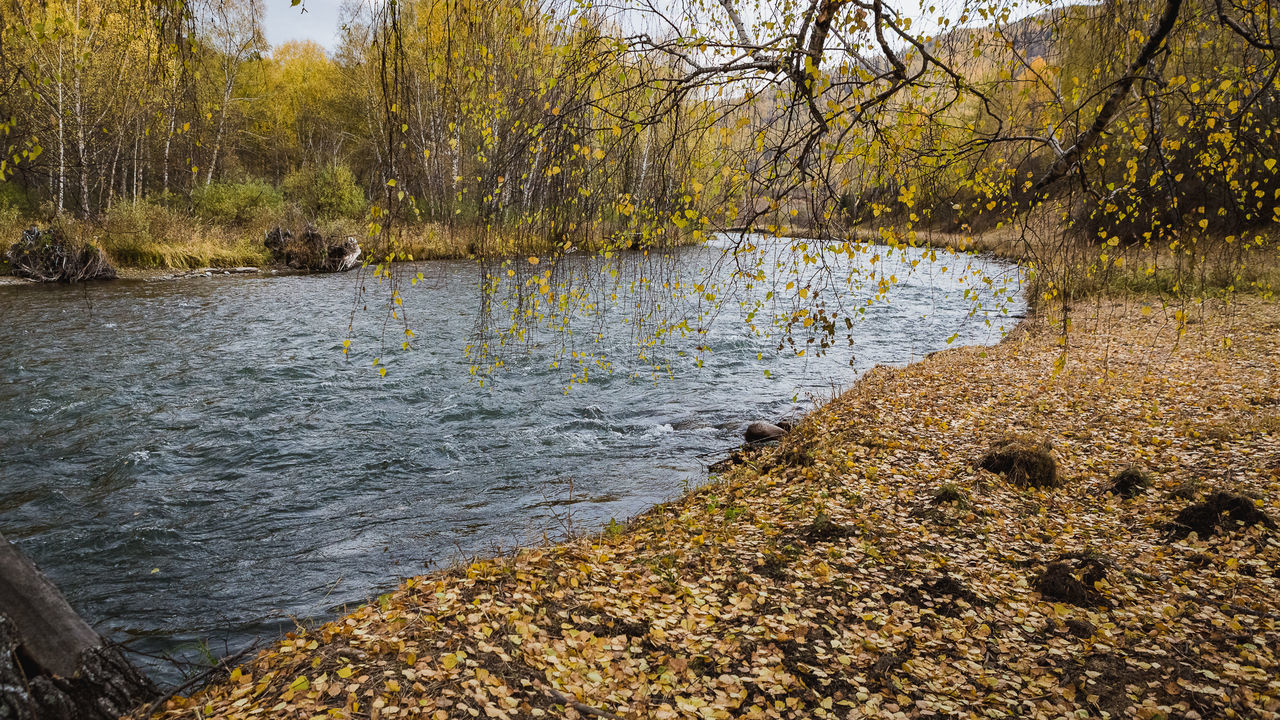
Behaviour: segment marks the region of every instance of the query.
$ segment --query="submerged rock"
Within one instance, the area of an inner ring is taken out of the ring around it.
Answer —
[[[338,238],[326,238],[314,226],[308,225],[296,239],[289,230],[277,227],[267,232],[263,243],[272,254],[290,268],[315,272],[342,272],[352,269],[358,264],[361,250],[354,237]]]
[[[98,279],[116,279],[116,272],[101,249],[89,243],[68,241],[60,230],[53,228],[42,231],[33,226],[23,233],[19,241],[10,246],[6,254],[14,275],[39,282],[61,282],[68,283]]]

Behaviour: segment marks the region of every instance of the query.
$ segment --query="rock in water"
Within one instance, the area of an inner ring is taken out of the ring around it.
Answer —
[[[780,427],[771,423],[760,421],[750,423],[743,434],[746,442],[751,444],[762,443],[780,439],[785,435],[787,431]]]
[[[41,282],[63,282],[67,283],[98,279],[115,279],[116,273],[101,249],[91,244],[68,241],[58,229],[52,228],[42,231],[33,226],[22,234],[20,240],[9,247],[6,256],[12,266],[14,275]]]
[[[355,238],[349,236],[343,239],[326,238],[314,226],[308,225],[296,239],[289,230],[277,227],[267,233],[263,243],[267,249],[290,268],[315,272],[342,272],[352,269],[358,264],[361,250]]]

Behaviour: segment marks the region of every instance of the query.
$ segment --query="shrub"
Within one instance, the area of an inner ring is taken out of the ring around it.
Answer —
[[[32,205],[25,191],[14,182],[0,182],[0,213],[8,212],[29,213],[32,209]]]
[[[309,217],[318,219],[351,218],[363,215],[367,202],[363,192],[356,182],[354,174],[344,165],[337,164],[322,167],[308,166],[292,172],[285,178],[283,186],[286,197],[299,205]]]
[[[254,220],[262,210],[278,211],[283,204],[283,197],[277,189],[265,181],[255,180],[239,183],[213,183],[194,189],[191,194],[192,210],[198,217],[219,224],[244,226]]]

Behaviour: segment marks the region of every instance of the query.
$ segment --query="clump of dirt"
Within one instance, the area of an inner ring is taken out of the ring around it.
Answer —
[[[804,532],[804,537],[812,541],[830,541],[845,537],[851,534],[849,529],[832,521],[826,513],[820,511]]]
[[[921,584],[907,587],[901,595],[902,599],[918,607],[926,606],[934,607],[940,615],[951,617],[958,616],[963,610],[957,606],[957,601],[963,601],[970,606],[977,606],[985,604],[982,600],[959,580],[946,572]]]
[[[764,558],[756,567],[757,572],[767,577],[777,580],[783,580],[786,576],[786,570],[788,566],[788,562],[786,557],[780,553],[776,552],[770,552],[765,554]]]
[[[1095,558],[1083,557],[1071,562],[1060,560],[1050,563],[1041,574],[1034,579],[1032,587],[1046,599],[1084,607],[1110,604],[1095,587],[1095,583],[1106,577],[1106,569],[1103,563]]]
[[[1210,495],[1205,501],[1191,505],[1181,511],[1168,526],[1170,538],[1176,540],[1185,538],[1193,532],[1203,539],[1222,531],[1230,531],[1259,524],[1274,531],[1277,527],[1275,522],[1258,508],[1252,499],[1241,495],[1218,491]]]
[[[1170,488],[1167,494],[1170,499],[1178,499],[1190,501],[1195,499],[1199,493],[1200,489],[1200,481],[1194,479],[1181,482]]]
[[[1131,465],[1122,470],[1113,477],[1110,488],[1111,493],[1127,498],[1132,498],[1145,492],[1151,486],[1151,478],[1139,467]]]
[[[1004,475],[1010,482],[1023,487],[1056,487],[1059,483],[1058,471],[1050,443],[1020,436],[1009,436],[998,441],[977,461],[977,467],[998,474]]]
[[[59,228],[50,228],[42,231],[33,225],[21,235],[19,240],[9,247],[6,254],[14,275],[39,282],[53,282],[70,283],[99,279],[114,279],[117,275],[101,249],[89,243],[69,240]]]
[[[755,567],[756,573],[775,580],[784,580],[787,576],[787,570],[800,554],[800,550],[793,545],[788,544],[780,547],[770,547],[763,552],[762,557]]]
[[[325,237],[313,226],[307,225],[296,239],[290,230],[277,227],[266,233],[264,244],[274,257],[283,262],[290,268],[315,272],[342,272],[352,269],[358,264],[361,250],[354,237]]]

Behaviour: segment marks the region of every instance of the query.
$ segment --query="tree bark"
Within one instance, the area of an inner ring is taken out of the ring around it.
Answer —
[[[155,686],[125,658],[118,648],[105,642],[84,620],[79,617],[52,583],[20,551],[0,536],[0,720],[113,720],[158,695]]]

